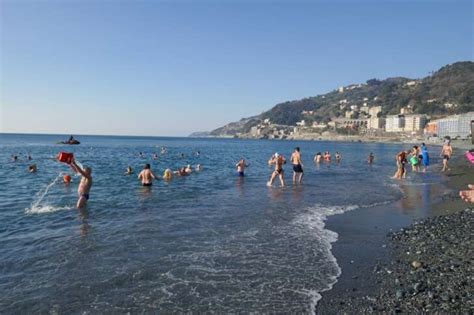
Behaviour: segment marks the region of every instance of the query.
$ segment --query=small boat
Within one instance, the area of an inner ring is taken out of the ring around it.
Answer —
[[[69,141],[61,141],[57,143],[59,144],[74,145],[79,145],[80,143],[80,142],[74,139],[75,140]]]
[[[70,137],[67,141],[61,141],[57,143],[59,144],[74,145],[78,145],[81,143],[77,140],[73,138],[75,137],[71,136]]]

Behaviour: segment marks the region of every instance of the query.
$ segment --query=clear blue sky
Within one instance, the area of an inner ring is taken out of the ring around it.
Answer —
[[[0,132],[24,132],[88,134],[185,135],[193,131],[211,130],[228,122],[260,113],[279,102],[325,93],[340,86],[393,76],[422,77],[444,65],[458,61],[473,59],[473,1],[381,1],[169,1],[21,1],[1,0]]]

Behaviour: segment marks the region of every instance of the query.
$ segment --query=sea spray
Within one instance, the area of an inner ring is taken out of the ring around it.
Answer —
[[[62,178],[65,173],[61,172],[57,175],[57,176],[52,182],[45,186],[45,188],[41,190],[36,194],[35,198],[30,207],[30,208],[25,209],[27,214],[40,213],[44,213],[57,211],[59,210],[70,209],[70,207],[56,207],[49,205],[43,205],[42,202],[48,193],[51,188]]]

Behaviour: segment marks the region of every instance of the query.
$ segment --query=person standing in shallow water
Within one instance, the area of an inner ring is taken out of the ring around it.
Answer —
[[[442,172],[446,172],[444,171],[450,170],[449,167],[448,162],[451,157],[453,153],[453,150],[449,140],[447,140],[443,146],[442,150],[440,155],[443,157],[443,167],[441,171]]]
[[[290,159],[292,163],[293,167],[293,183],[302,183],[303,174],[304,174],[302,167],[302,163],[300,149],[299,147],[296,147]]]
[[[79,173],[82,177],[79,184],[78,188],[78,192],[79,198],[76,205],[78,209],[82,209],[83,208],[87,205],[87,201],[89,200],[89,195],[92,184],[92,175],[91,177],[92,170],[90,167],[86,167],[83,169],[73,160],[71,164],[71,168],[77,173]]]
[[[239,177],[244,177],[245,175],[245,168],[249,166],[249,163],[248,165],[243,157],[237,164],[236,162],[237,173]]]
[[[267,186],[271,187],[272,186],[274,181],[277,176],[279,177],[281,185],[281,187],[285,187],[284,175],[283,164],[287,163],[286,162],[286,159],[282,156],[277,153],[276,152],[268,162],[269,165],[275,165],[275,169],[271,176],[270,180],[271,181],[267,182]]]
[[[153,179],[157,179],[157,176],[151,171],[151,167],[150,164],[147,163],[142,171],[139,173],[138,178],[139,179],[140,179],[143,186],[152,186],[152,183]]]
[[[427,147],[426,147],[425,143],[422,143],[421,150],[421,156],[423,167],[423,172],[426,172],[430,163],[429,155]]]
[[[397,171],[396,172],[392,178],[397,179],[405,178],[406,176],[405,164],[407,163],[407,154],[410,152],[400,151],[396,156]]]

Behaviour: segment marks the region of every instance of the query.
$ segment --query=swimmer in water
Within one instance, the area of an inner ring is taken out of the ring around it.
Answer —
[[[326,151],[324,156],[324,160],[327,162],[331,162],[331,155],[329,151]]]
[[[163,175],[163,179],[167,181],[171,180],[173,175],[173,171],[172,173],[171,168],[170,170],[169,168],[165,170]]]
[[[179,176],[187,176],[190,174],[186,172],[186,168],[184,167],[182,168],[181,168],[174,172],[174,174],[178,175]]]
[[[314,162],[319,163],[321,162],[322,156],[321,152],[319,152],[315,155],[314,160]]]
[[[75,160],[73,160],[70,165],[73,170],[78,173],[82,176],[78,188],[78,192],[79,198],[77,202],[77,208],[80,209],[84,208],[86,206],[89,199],[90,190],[93,183],[91,174],[93,170],[89,167],[85,167],[83,170],[80,166],[78,166]]]
[[[157,160],[158,158],[158,156],[155,152],[153,155],[153,160]]]
[[[247,164],[244,158],[241,158],[235,166],[237,169],[237,173],[239,177],[244,177],[245,175],[245,168],[249,167],[249,164]]]
[[[13,162],[17,162],[18,160],[18,156],[16,155],[12,155],[12,160]]]
[[[128,165],[127,170],[124,175],[129,175],[133,174],[133,170],[131,166],[129,166]]]
[[[282,156],[277,153],[275,153],[268,162],[269,165],[275,165],[275,170],[273,171],[269,182],[267,182],[267,186],[271,187],[272,186],[274,181],[277,176],[279,177],[281,185],[281,187],[285,187],[284,175],[283,164],[286,164],[286,159]]]
[[[202,172],[202,165],[201,164],[197,164],[196,167],[196,171],[200,172],[201,170]]]
[[[340,152],[336,152],[335,155],[336,162],[339,163],[340,162],[342,158],[340,154],[338,153]]]
[[[374,156],[372,152],[371,152],[368,157],[367,162],[368,160],[368,164],[372,164],[374,160]]]
[[[28,167],[28,171],[31,173],[33,173],[37,172],[37,168],[36,164],[33,164]]]
[[[28,155],[27,159],[30,160],[32,160],[32,156],[30,155]]]
[[[186,173],[190,174],[194,171],[193,170],[190,164],[188,164],[185,169]]]
[[[138,178],[141,182],[143,186],[148,186],[146,187],[152,186],[152,183],[153,179],[158,179],[158,177],[151,171],[151,167],[150,164],[147,163],[142,171],[139,173]]]
[[[300,148],[296,147],[293,152],[291,157],[290,160],[293,166],[293,181],[294,185],[297,181],[300,185],[302,183],[302,179],[304,174],[302,167],[302,161],[301,157]],[[298,177],[298,182],[297,180]]]

